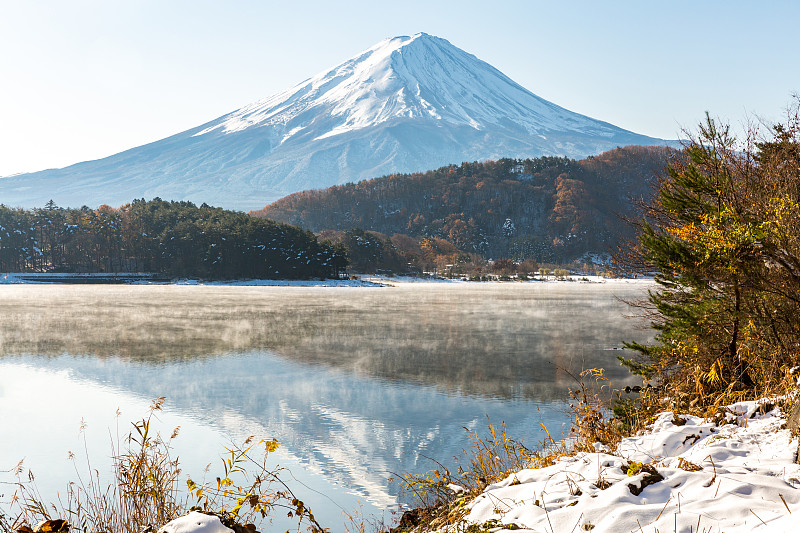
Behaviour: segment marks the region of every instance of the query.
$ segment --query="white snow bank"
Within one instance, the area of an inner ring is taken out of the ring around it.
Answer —
[[[492,531],[504,524],[516,524],[522,531],[551,532],[591,531],[597,533],[676,531],[681,532],[795,532],[800,526],[800,466],[795,461],[798,444],[785,427],[785,420],[777,408],[764,415],[757,414],[758,402],[742,402],[730,406],[726,424],[719,427],[711,421],[684,414],[677,418],[670,412],[659,414],[650,433],[624,439],[614,453],[582,453],[566,458],[547,468],[523,470],[488,488],[470,504],[466,522],[493,525]],[[663,479],[642,487],[644,479],[653,477],[651,473],[629,469],[631,463],[650,464]]]
[[[173,520],[159,529],[157,533],[233,533],[233,530],[223,525],[217,516],[208,515],[195,511],[193,511],[188,514]]]

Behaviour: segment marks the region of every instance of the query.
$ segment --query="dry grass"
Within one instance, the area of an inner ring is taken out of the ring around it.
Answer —
[[[250,436],[241,447],[227,448],[228,456],[223,459],[223,475],[216,478],[215,482],[198,484],[190,478],[187,483],[191,496],[195,498],[195,504],[191,508],[220,515],[224,523],[240,523],[249,524],[256,521],[268,519],[275,510],[280,509],[298,522],[298,532],[304,524],[310,533],[323,533],[329,530],[322,527],[306,504],[297,497],[281,477],[284,470],[279,468],[271,469],[267,467],[267,459],[270,453],[276,451],[279,445],[276,440],[263,440],[253,443],[254,438]]]
[[[589,369],[575,377],[577,386],[571,393],[570,413],[572,420],[569,438],[561,440],[554,439],[546,426],[541,424],[546,437],[534,451],[508,436],[505,424],[498,426],[489,424],[487,435],[481,436],[475,432],[470,433],[470,446],[464,450],[463,460],[456,475],[443,467],[422,475],[406,474],[401,477],[402,486],[413,498],[418,507],[413,511],[414,519],[392,531],[421,532],[434,530],[447,526],[457,526],[468,511],[467,504],[492,484],[500,481],[525,468],[542,468],[554,464],[562,457],[585,451],[595,451],[595,442],[613,447],[624,437],[642,430],[652,422],[660,404],[657,389],[643,389],[636,402],[624,400],[620,391],[611,390],[602,369]],[[488,525],[480,526],[472,524],[467,531],[487,531],[496,526]],[[463,491],[452,491],[453,484],[462,487]]]
[[[504,422],[499,427],[489,423],[487,436],[481,437],[476,431],[470,434],[471,445],[468,449],[464,450],[465,466],[459,466],[459,482],[469,493],[482,491],[488,484],[495,483],[505,478],[511,473],[530,466],[534,459],[534,454],[519,441],[509,438]]]
[[[458,473],[452,474],[450,470],[439,464],[436,470],[419,475],[407,473],[399,477],[402,490],[412,498],[415,509],[403,515],[401,522],[394,531],[413,531],[435,529],[448,525],[458,523],[466,513],[466,504],[489,485],[505,478],[511,473],[532,466],[536,455],[520,442],[508,437],[505,424],[498,426],[489,423],[487,435],[482,436],[475,432],[469,433],[470,447],[464,450],[464,462],[458,466]]]
[[[12,527],[7,520],[7,518],[1,511],[0,513],[0,533],[9,533],[12,531]]]
[[[31,473],[24,479],[22,465],[18,465],[16,490],[11,499],[11,517],[0,514],[0,533],[23,531],[42,521],[61,519],[68,522],[70,530],[84,532],[133,533],[152,532],[171,520],[192,510],[198,510],[218,516],[224,524],[236,531],[256,532],[256,526],[247,522],[261,522],[279,507],[298,520],[297,530],[306,529],[312,533],[326,533],[311,512],[280,477],[282,469],[267,469],[267,455],[279,447],[276,441],[260,441],[258,445],[252,444],[252,436],[243,446],[227,449],[229,456],[223,460],[224,474],[213,483],[197,484],[189,478],[187,490],[183,488],[178,458],[172,456],[172,440],[178,436],[177,428],[167,440],[153,429],[152,423],[156,413],[161,410],[165,399],[161,397],[153,401],[147,416],[134,423],[122,446],[112,450],[113,482],[103,484],[99,473],[87,462],[85,474],[76,467],[77,480],[69,484],[64,497],[56,502],[46,502],[37,489]]]
[[[114,482],[103,485],[99,473],[88,464],[84,474],[76,467],[77,480],[69,484],[63,501],[46,503],[38,492],[30,474],[28,480],[19,480],[11,505],[16,507],[17,514],[12,525],[14,529],[46,520],[66,519],[74,530],[86,531],[136,533],[148,525],[162,525],[178,516],[185,507],[185,502],[180,502],[178,461],[171,456],[171,440],[177,436],[177,430],[166,440],[150,430],[154,414],[162,408],[164,398],[157,398],[151,406],[148,416],[132,424],[132,429],[123,442],[123,451],[112,450]],[[75,455],[69,454],[74,461]]]
[[[456,475],[440,465],[438,469],[421,475],[407,474],[400,476],[401,487],[414,500],[415,510],[405,513],[402,521],[394,531],[412,532],[434,530],[445,526],[458,524],[468,511],[467,504],[492,484],[496,483],[525,468],[539,468],[554,463],[559,457],[575,452],[574,441],[556,441],[543,423],[542,428],[547,436],[534,451],[518,441],[509,437],[504,422],[498,426],[489,423],[486,434],[482,436],[476,432],[469,432],[470,446],[464,450]]]

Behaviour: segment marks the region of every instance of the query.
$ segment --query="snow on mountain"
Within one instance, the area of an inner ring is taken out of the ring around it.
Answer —
[[[286,132],[281,143],[305,131],[317,133],[316,140],[386,123],[394,119],[431,119],[455,125],[468,125],[479,131],[508,119],[524,127],[528,133],[539,135],[548,130],[562,130],[593,133],[605,137],[611,137],[617,129],[568,111],[535,96],[486,63],[438,38],[422,33],[409,37],[398,37],[381,42],[360,55],[327,72],[322,73],[284,92],[247,106],[224,117],[196,135],[218,130],[230,133],[256,126],[280,127]],[[330,122],[321,125],[321,117],[329,116]]]
[[[639,135],[567,110],[538,97],[486,63],[440,38],[421,33],[388,39],[333,68],[295,86],[186,132],[98,160],[66,167],[0,179],[0,200],[7,205],[40,206],[52,198],[60,205],[119,205],[139,197],[189,200],[237,209],[255,209],[289,193],[399,172],[421,171],[464,161],[548,155],[582,157],[629,144],[667,144],[661,140]]]

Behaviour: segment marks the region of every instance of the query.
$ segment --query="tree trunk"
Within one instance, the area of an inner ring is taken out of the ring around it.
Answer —
[[[738,354],[738,350],[741,308],[741,293],[738,278],[734,279],[734,317],[732,337],[729,346],[729,352],[731,360],[734,364],[735,372],[734,379],[739,379],[746,387],[752,387],[754,383],[748,371],[746,363]]]

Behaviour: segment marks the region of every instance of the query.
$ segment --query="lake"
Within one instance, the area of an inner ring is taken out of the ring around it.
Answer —
[[[110,443],[144,415],[154,397],[167,397],[157,425],[165,435],[181,426],[174,443],[185,472],[198,480],[211,462],[210,480],[225,446],[251,436],[277,439],[282,445],[273,460],[290,471],[292,488],[333,531],[341,530],[342,511],[384,516],[398,507],[398,486],[386,480],[395,473],[432,471],[437,460],[450,468],[469,442],[466,434],[504,421],[511,435],[532,447],[543,440],[540,422],[559,435],[565,426],[568,392],[582,368],[605,367],[613,388],[637,383],[617,362],[623,340],[646,342],[653,335],[621,300],[642,299],[649,283],[616,281],[609,283],[402,283],[392,287],[275,287],[151,285],[0,285],[0,389],[0,509],[12,493],[10,471],[22,458],[46,498],[61,492],[76,472],[67,452],[77,453],[79,472],[87,460],[99,470],[111,452]]]

